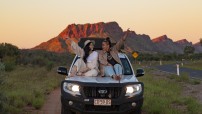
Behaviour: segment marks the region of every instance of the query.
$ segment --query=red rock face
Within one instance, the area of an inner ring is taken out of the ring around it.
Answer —
[[[117,38],[114,37],[121,37],[123,34],[123,30],[119,27],[118,23],[114,22],[105,23],[103,22],[98,22],[100,23],[90,24],[83,24],[85,25],[77,24],[73,24],[69,25],[56,37],[46,42],[44,42],[37,46],[31,49],[39,49],[51,51],[56,52],[66,52],[70,51],[70,42],[66,41],[66,37],[68,37],[77,42],[78,42],[79,38],[92,37],[100,37],[104,38],[107,37],[111,37],[112,39],[112,41]]]
[[[152,42],[156,43],[161,42],[165,42],[169,40],[171,40],[165,35],[152,39]]]
[[[70,43],[70,42],[66,40],[66,36],[70,38],[76,42],[78,42],[79,38],[94,37],[99,37],[103,38],[110,37],[112,42],[117,42],[126,33],[122,29],[118,24],[117,22],[109,22],[107,23],[101,22],[98,23],[90,24],[89,23],[85,24],[71,24],[66,27],[57,37],[53,38],[46,42],[44,42],[37,46],[31,49],[38,49],[56,52],[71,52]],[[171,53],[175,52],[178,53],[182,53],[183,51],[183,46],[174,42],[169,38],[165,35],[156,38],[152,40],[151,39],[148,35],[143,34],[143,35],[136,34],[134,31],[130,31],[130,32],[127,39],[125,44],[130,47],[134,50],[147,53],[148,52],[152,52],[150,53],[157,52]],[[180,42],[185,42],[183,43],[189,42],[186,40],[178,41]]]
[[[68,25],[66,29],[62,30],[64,31],[60,33],[59,36],[63,38],[65,37],[76,38],[87,37],[91,36],[95,34],[100,34],[98,35],[103,36],[105,33],[105,36],[111,34],[116,35],[116,34],[120,35],[123,34],[123,30],[119,27],[118,23],[114,22],[105,23],[101,22],[100,23],[90,24],[83,24],[85,25],[77,24],[79,25],[74,24]]]

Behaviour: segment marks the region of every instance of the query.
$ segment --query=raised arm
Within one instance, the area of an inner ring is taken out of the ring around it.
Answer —
[[[72,38],[68,38],[66,39],[70,40],[71,46],[71,48],[74,53],[82,58],[84,55],[84,51],[80,46],[79,47],[77,43],[76,43],[72,40],[70,39]]]
[[[124,35],[116,44],[115,46],[114,44],[113,50],[117,50],[116,51],[120,50],[124,43],[130,31],[128,28],[126,32]]]

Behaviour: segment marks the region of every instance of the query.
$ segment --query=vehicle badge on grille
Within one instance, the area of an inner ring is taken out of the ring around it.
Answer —
[[[107,92],[107,90],[105,89],[99,89],[98,92],[100,94],[106,94]]]
[[[110,93],[108,96],[110,99],[112,97]]]

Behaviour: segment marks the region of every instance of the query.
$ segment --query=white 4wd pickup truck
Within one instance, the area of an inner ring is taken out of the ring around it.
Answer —
[[[60,66],[57,70],[59,74],[67,75],[64,81],[61,82],[61,103],[62,105],[61,110],[61,114],[82,114],[86,113],[88,114],[92,113],[109,114],[134,113],[141,113],[141,108],[143,104],[143,97],[144,87],[143,83],[138,81],[136,77],[143,76],[144,74],[144,70],[142,69],[137,69],[136,74],[134,73],[133,68],[127,56],[123,53],[119,53],[119,56],[121,60],[123,67],[124,74],[120,81],[115,80],[110,77],[104,77],[98,76],[94,77],[74,76],[72,77],[68,76],[69,73],[65,67]],[[97,43],[97,42],[101,42],[102,39],[95,38],[97,39],[94,39],[96,43],[97,48],[98,47],[102,46]],[[79,57],[76,55],[72,63],[69,71],[71,71],[71,69],[75,62]],[[84,38],[82,39],[86,40],[89,38]],[[85,41],[81,41],[79,42],[83,42]],[[102,48],[98,48],[96,49],[100,49]]]

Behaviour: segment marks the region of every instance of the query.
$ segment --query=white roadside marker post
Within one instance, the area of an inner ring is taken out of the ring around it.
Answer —
[[[179,76],[180,75],[179,72],[179,64],[176,64],[177,68],[177,75]]]

